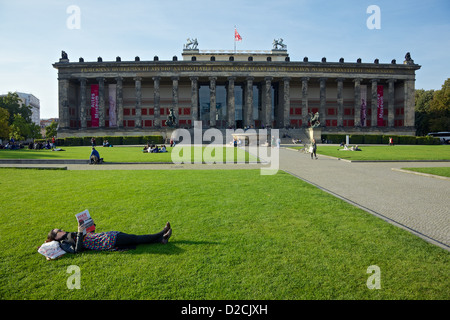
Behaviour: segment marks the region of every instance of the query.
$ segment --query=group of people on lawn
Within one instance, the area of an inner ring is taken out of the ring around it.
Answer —
[[[144,147],[143,152],[146,153],[163,153],[167,152],[166,147],[165,145],[161,145],[159,148],[157,145],[151,144],[153,145],[148,144]]]

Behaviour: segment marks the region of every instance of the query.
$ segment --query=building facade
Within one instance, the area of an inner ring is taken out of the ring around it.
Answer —
[[[275,49],[268,51],[205,51],[184,48],[181,61],[175,55],[171,61],[160,61],[156,56],[150,61],[141,61],[139,57],[132,61],[121,61],[120,56],[114,61],[104,61],[99,57],[96,62],[84,62],[83,57],[77,62],[71,62],[64,51],[61,60],[53,65],[58,71],[59,103],[59,123],[58,136],[121,135],[147,135],[170,130],[166,122],[172,108],[176,118],[176,127],[192,128],[195,121],[201,121],[204,129],[212,127],[220,129],[235,128],[277,128],[281,130],[301,130],[307,128],[313,115],[319,115],[321,131],[332,133],[404,134],[415,135],[414,121],[415,71],[421,68],[407,54],[403,63],[397,64],[394,59],[389,63],[380,63],[378,59],[371,63],[364,63],[359,59],[355,62],[327,62],[325,58],[318,62],[311,62],[305,57],[303,61],[291,61],[286,49]]]

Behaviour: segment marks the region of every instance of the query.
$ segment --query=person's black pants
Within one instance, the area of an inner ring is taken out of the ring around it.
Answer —
[[[128,234],[120,232],[117,236],[116,241],[116,246],[119,247],[132,247],[141,244],[145,244],[160,243],[163,239],[164,230],[160,232],[156,234],[140,235],[138,235]]]

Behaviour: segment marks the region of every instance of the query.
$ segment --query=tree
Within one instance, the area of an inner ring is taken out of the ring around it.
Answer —
[[[426,90],[420,89],[416,90],[415,97],[415,117],[416,135],[425,135],[430,132],[429,126],[430,116],[430,103],[433,99],[434,90]]]
[[[432,101],[430,103],[430,112],[432,116],[430,120],[430,131],[450,131],[450,77],[443,84],[441,89],[434,92]]]
[[[5,109],[0,107],[0,139],[8,139],[9,137],[10,132],[9,119],[10,115],[8,111]]]
[[[49,138],[55,136],[56,138],[57,132],[57,126],[58,126],[57,122],[53,121],[52,122],[49,126],[48,125],[45,129],[46,133],[45,134],[46,138]]]
[[[17,93],[13,93],[9,92],[6,96],[0,97],[0,107],[5,109],[10,113],[9,122],[8,120],[10,126],[13,123],[15,114],[20,114],[24,118],[26,122],[31,122],[32,111],[30,106],[23,105],[20,103],[20,99]]]
[[[443,131],[450,131],[450,78],[444,82],[441,90],[430,90],[426,91],[422,89],[416,91],[415,101],[416,105],[415,109],[416,123],[415,121],[417,135],[425,135],[430,132]]]
[[[30,134],[30,129],[28,124],[21,114],[16,114],[15,113],[13,122],[10,127],[11,129],[10,134],[10,138],[12,138],[16,141],[25,140]]]

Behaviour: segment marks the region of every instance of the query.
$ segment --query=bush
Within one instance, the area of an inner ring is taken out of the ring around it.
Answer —
[[[398,136],[398,144],[411,145],[415,145],[416,143],[416,137],[414,136]]]
[[[165,142],[162,136],[155,135],[153,136],[94,136],[97,146],[102,146],[104,140],[108,140],[111,145],[139,145],[148,143],[161,144]],[[75,137],[59,138],[55,141],[57,146],[91,146],[91,140],[92,136],[88,136],[84,137]],[[47,139],[35,139],[36,142],[45,142]]]
[[[124,136],[123,139],[123,145],[138,145],[143,144],[142,141],[142,137],[140,136]]]
[[[155,135],[153,136],[143,136],[143,143],[146,144],[148,143],[153,144],[163,144],[164,142],[164,140],[162,136],[159,136]]]
[[[364,142],[365,140],[365,136],[363,135],[350,135],[349,140],[350,143],[353,144],[362,144],[366,142]]]

